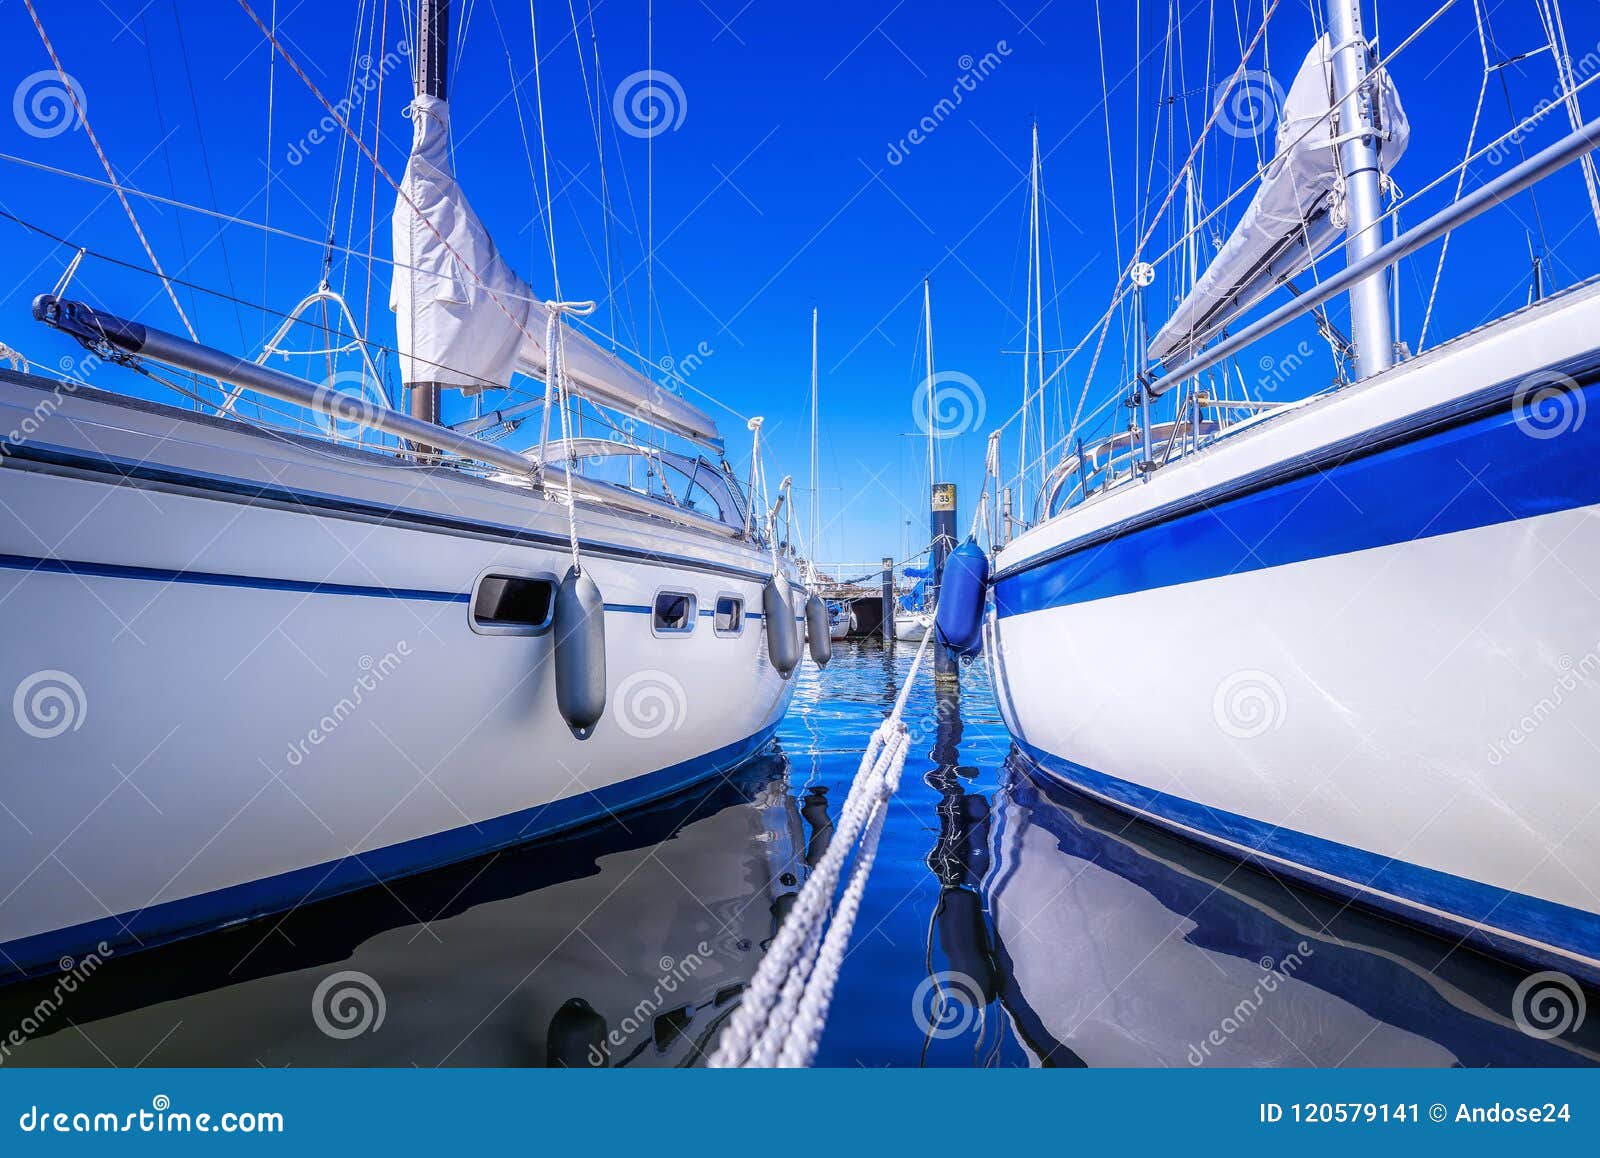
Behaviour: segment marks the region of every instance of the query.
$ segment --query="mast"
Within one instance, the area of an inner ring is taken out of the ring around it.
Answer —
[[[1374,254],[1384,243],[1381,227],[1381,176],[1378,139],[1373,133],[1372,89],[1368,82],[1370,48],[1363,35],[1361,0],[1327,0],[1327,24],[1333,55],[1332,65],[1341,168],[1345,180],[1347,223],[1346,264],[1352,266]],[[1378,273],[1356,284],[1350,291],[1355,377],[1360,379],[1385,370],[1393,364],[1393,337],[1387,290],[1387,273]]]
[[[931,303],[930,280],[924,277],[924,307],[925,353],[928,387],[928,463],[930,486],[937,482],[936,440],[937,404],[937,384],[934,371],[931,314]]]
[[[813,573],[815,570],[815,557],[819,550],[818,539],[819,534],[818,511],[818,480],[819,474],[818,449],[818,309],[813,307],[811,386],[810,502],[810,519],[811,523],[808,550],[813,559]]]
[[[1043,342],[1042,315],[1042,277],[1040,207],[1040,189],[1041,165],[1037,124],[1035,119],[1032,130],[1031,188],[1031,216],[1034,316],[1036,368],[1035,382],[1038,393],[1038,437],[1041,452],[1040,463],[1043,475],[1047,444],[1045,417]]]
[[[1198,238],[1200,213],[1193,166],[1185,168],[1185,177],[1183,291],[1186,296],[1194,291],[1200,276]],[[1192,408],[1190,427],[1195,449],[1199,448],[1202,415],[1199,400],[1200,384],[1197,378],[1189,384],[1190,404]],[[1181,419],[1183,402],[1181,398],[1174,419]]]
[[[449,29],[449,0],[417,0],[418,18],[413,82],[415,95],[447,99],[447,84]],[[436,381],[405,382],[409,392],[409,411],[413,417],[432,423],[440,422],[440,404],[441,384]]]

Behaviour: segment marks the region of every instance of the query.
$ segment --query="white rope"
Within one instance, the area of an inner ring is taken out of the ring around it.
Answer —
[[[23,0],[28,12],[81,125],[105,171],[110,185],[117,197],[142,247],[191,339],[198,342],[198,336],[177,296],[172,283],[160,263],[96,134],[87,119],[85,107],[75,83],[65,70],[34,6],[33,0]]]
[[[595,310],[596,302],[546,301],[547,319],[545,348],[547,353],[546,379],[547,383],[546,423],[550,404],[556,405],[560,411],[564,489],[562,500],[566,508],[573,570],[581,574],[581,565],[575,503],[575,491],[572,475],[574,460],[569,422],[568,385],[565,364],[563,329],[560,319],[567,314],[583,318]]]
[[[809,1065],[813,1059],[878,846],[888,804],[898,786],[911,741],[902,717],[910,692],[935,633],[925,635],[890,714],[873,733],[842,808],[829,847],[806,882],[723,1033],[709,1064],[715,1068]],[[851,851],[857,854],[830,925],[828,914]]]

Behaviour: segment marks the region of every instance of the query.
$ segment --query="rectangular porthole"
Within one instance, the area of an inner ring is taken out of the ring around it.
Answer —
[[[653,610],[653,626],[656,634],[688,634],[694,630],[697,607],[696,597],[691,593],[665,591],[656,594]]]
[[[722,636],[735,636],[741,634],[744,626],[744,603],[741,597],[729,595],[722,595],[717,598],[715,607],[714,624],[715,634]]]
[[[471,627],[481,634],[510,635],[529,635],[540,634],[548,630],[552,622],[556,584],[550,576],[523,576],[501,573],[488,573],[478,580],[471,606]]]

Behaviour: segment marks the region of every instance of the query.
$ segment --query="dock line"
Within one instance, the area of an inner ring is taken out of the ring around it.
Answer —
[[[897,789],[911,741],[902,718],[907,700],[936,631],[930,629],[925,635],[890,714],[874,732],[851,785],[828,849],[809,877],[752,980],[734,1016],[728,1022],[708,1065],[715,1068],[807,1068],[814,1058],[866,884],[874,862],[889,801]],[[832,903],[851,850],[857,851],[836,908]]]

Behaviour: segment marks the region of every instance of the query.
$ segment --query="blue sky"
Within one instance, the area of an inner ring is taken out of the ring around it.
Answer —
[[[914,434],[922,276],[932,276],[936,368],[970,377],[984,412],[972,431],[941,442],[942,473],[962,486],[964,523],[979,482],[985,433],[1018,407],[1024,310],[1029,129],[1037,117],[1044,159],[1046,348],[1073,346],[1103,312],[1147,208],[1158,202],[1262,16],[1262,0],[1125,3],[1093,0],[782,4],[769,0],[600,1],[535,4],[560,270],[566,297],[615,297],[595,322],[652,358],[696,363],[690,379],[740,415],[765,414],[774,466],[806,486],[810,309],[822,311],[823,559],[863,561],[925,543],[925,445]],[[88,121],[126,185],[240,218],[233,223],[134,197],[139,222],[168,273],[239,297],[245,304],[178,289],[204,340],[253,355],[273,323],[257,306],[284,311],[319,281],[322,247],[252,228],[251,222],[313,239],[331,229],[363,256],[333,268],[374,342],[393,342],[385,266],[393,193],[365,160],[314,134],[324,111],[282,58],[274,71],[261,33],[235,0],[35,0],[49,36],[83,95]],[[456,0],[470,15],[451,76],[458,168],[465,188],[514,266],[542,293],[549,289],[529,7],[523,0]],[[1527,300],[1530,235],[1550,244],[1552,282],[1566,286],[1595,270],[1600,239],[1577,168],[1464,230],[1454,241],[1429,333],[1448,337]],[[407,66],[381,63],[403,40],[402,0],[250,0],[329,100],[345,98],[351,72],[384,79],[351,120],[381,134],[380,160],[398,176],[409,142]],[[1408,195],[1460,161],[1483,69],[1471,0],[1460,0],[1392,66],[1414,133],[1395,180]],[[0,160],[0,209],[83,245],[144,267],[141,243],[108,191]],[[22,0],[0,0],[0,31],[14,116],[0,118],[0,152],[99,179],[101,166],[82,127],[41,133],[24,87],[51,64]],[[29,318],[28,300],[50,289],[73,251],[0,219],[10,278],[0,302],[0,339],[48,366],[76,349]],[[78,272],[72,294],[177,330],[177,313],[150,276],[90,258]],[[1478,142],[1497,136],[1555,89],[1548,55],[1500,69],[1487,90]],[[1286,86],[1313,36],[1306,0],[1281,0],[1249,65]],[[1213,205],[1253,170],[1270,137],[1212,131],[1201,195]],[[653,69],[677,106],[671,126],[651,136],[626,132],[614,98],[624,78]],[[1307,341],[1305,364],[1279,388],[1285,398],[1327,385],[1331,363],[1305,325],[1284,333],[1242,363],[1248,381]],[[1534,0],[1487,3],[1497,54],[1513,58],[1543,43]],[[1600,11],[1566,0],[1566,34],[1580,81],[1600,64]],[[1401,335],[1415,346],[1438,246],[1402,269]],[[1379,43],[1392,52],[1439,4],[1395,0],[1382,6]],[[1125,351],[1115,327],[1088,393],[1091,412],[1115,390]],[[1070,364],[1049,412],[1077,405],[1089,351]],[[736,461],[748,450],[742,421],[715,408]],[[1532,150],[1565,132],[1564,118],[1552,115],[1520,146]],[[94,380],[111,388],[143,390],[132,374],[104,367]],[[1450,182],[1402,212],[1413,223],[1454,189]],[[1468,188],[1498,171],[1493,157],[1471,167]],[[1158,281],[1151,320],[1163,318],[1171,284]],[[369,297],[368,230],[376,197],[377,227]],[[1600,83],[1581,94],[1587,114],[1600,110]],[[1162,221],[1151,244],[1164,250],[1174,234]],[[1101,41],[1110,103],[1102,107]],[[1167,56],[1168,20],[1181,30]]]

